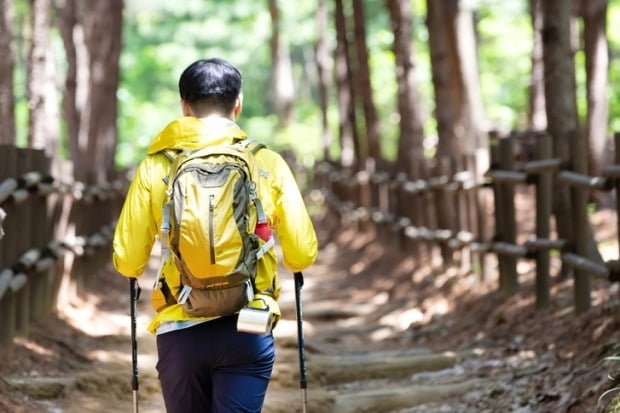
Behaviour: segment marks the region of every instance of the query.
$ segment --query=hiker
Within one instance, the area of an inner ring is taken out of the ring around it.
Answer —
[[[165,227],[179,217],[183,202],[177,199],[172,212],[166,210],[167,194],[176,157],[201,148],[231,147],[249,141],[246,134],[235,122],[242,110],[242,76],[238,69],[222,59],[213,58],[194,62],[185,69],[179,80],[180,101],[183,117],[173,120],[157,135],[148,148],[146,157],[137,168],[116,226],[113,244],[113,258],[115,269],[126,277],[139,277],[147,265],[155,239],[159,235],[165,260],[152,295],[152,303],[157,313],[147,329],[156,336],[158,356],[157,369],[167,413],[213,412],[261,412],[275,357],[273,336],[270,331],[279,319],[280,311],[277,302],[280,292],[275,248],[268,248],[273,241],[271,230],[280,244],[284,267],[293,272],[300,271],[313,264],[317,255],[317,241],[315,232],[293,174],[282,157],[268,148],[260,147],[252,152],[258,175],[254,177],[259,205],[255,205],[257,222],[266,217],[263,228],[257,232],[262,255],[256,262],[256,273],[250,287],[239,286],[251,294],[243,302],[248,306],[257,305],[270,314],[265,334],[238,331],[237,325],[239,309],[231,307],[216,314],[221,305],[230,304],[237,299],[224,298],[214,309],[207,309],[211,302],[218,301],[199,294],[213,294],[212,290],[197,288],[193,277],[179,270],[181,258],[177,257],[185,239],[170,242],[170,252],[161,238],[179,236],[174,230],[164,233]],[[216,260],[211,254],[226,254],[226,248],[204,247],[192,256],[188,252],[183,259],[188,273],[195,268],[206,268]],[[206,209],[189,213],[187,219],[206,216],[215,212]],[[228,225],[238,229],[235,222],[213,222],[217,225]]]

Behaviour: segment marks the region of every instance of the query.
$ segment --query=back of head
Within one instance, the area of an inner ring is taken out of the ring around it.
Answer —
[[[214,58],[198,60],[186,68],[179,79],[179,89],[180,97],[189,104],[195,114],[202,116],[212,113],[227,115],[232,111],[241,92],[242,84],[242,77],[240,71],[229,63],[222,59]]]

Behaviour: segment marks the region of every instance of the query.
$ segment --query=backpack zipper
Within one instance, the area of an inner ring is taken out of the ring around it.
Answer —
[[[210,255],[210,262],[213,266],[216,262],[215,258],[214,237],[214,223],[213,225],[214,217],[214,199],[215,195],[210,193],[209,198],[209,233]]]

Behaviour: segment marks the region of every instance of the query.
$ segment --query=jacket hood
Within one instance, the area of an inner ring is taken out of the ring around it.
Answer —
[[[147,149],[147,153],[151,155],[166,149],[196,149],[207,146],[221,144],[231,143],[237,140],[245,139],[247,135],[237,124],[230,120],[225,118],[207,118],[201,119],[193,117],[182,117],[171,122],[156,136]]]

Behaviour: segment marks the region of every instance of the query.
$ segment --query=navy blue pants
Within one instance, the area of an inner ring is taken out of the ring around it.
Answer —
[[[272,335],[260,335],[236,332],[237,315],[202,323],[192,327],[163,334],[157,336],[158,360],[157,367],[167,413],[223,413],[260,412],[262,407],[275,359],[274,340]]]

